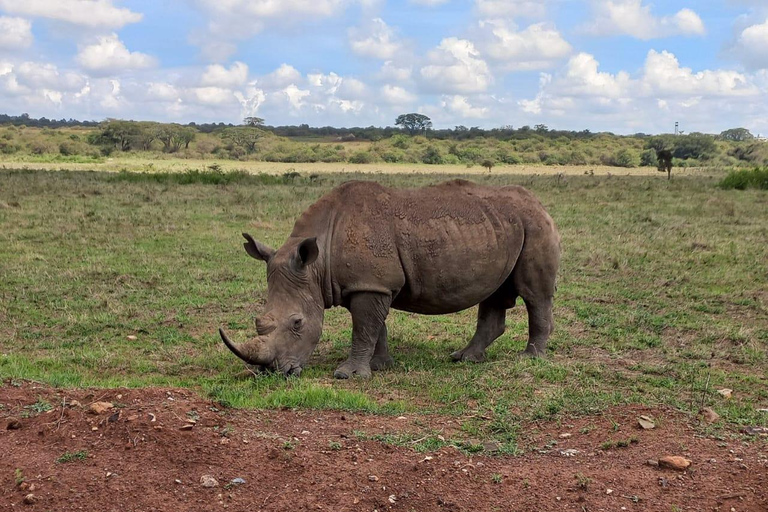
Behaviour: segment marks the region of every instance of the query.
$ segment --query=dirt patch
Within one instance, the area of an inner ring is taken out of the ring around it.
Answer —
[[[113,511],[155,510],[332,511],[492,511],[574,511],[768,510],[768,446],[764,439],[746,442],[737,435],[722,441],[701,436],[687,416],[672,410],[629,407],[610,410],[600,416],[580,418],[564,423],[538,423],[522,426],[524,456],[469,455],[449,446],[428,454],[371,440],[375,435],[417,439],[419,434],[442,430],[445,438],[458,433],[460,421],[420,415],[389,417],[329,411],[245,411],[224,409],[183,389],[58,390],[26,383],[0,387],[0,448],[0,510]],[[666,455],[678,455],[693,461],[687,471],[664,470],[647,463]],[[638,415],[652,416],[657,428],[642,431],[637,424]],[[89,410],[96,401],[115,405],[99,413]]]

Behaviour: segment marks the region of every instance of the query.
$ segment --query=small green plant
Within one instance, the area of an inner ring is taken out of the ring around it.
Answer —
[[[36,414],[41,414],[41,413],[49,411],[53,409],[53,406],[48,402],[40,398],[36,402],[30,405],[23,407],[26,409]]]
[[[503,478],[501,474],[495,473],[491,475],[491,481],[496,484],[500,484],[502,482]]]
[[[330,441],[328,445],[330,450],[337,451],[341,450],[342,446],[341,443],[340,443],[336,441]]]
[[[212,429],[216,432],[222,437],[230,437],[230,435],[234,432],[234,428],[230,425],[227,425],[223,427],[216,426]]]
[[[68,463],[85,460],[88,454],[86,450],[81,450],[77,452],[66,452],[56,459],[56,463]]]
[[[23,472],[20,468],[16,468],[14,472],[15,480],[16,485],[19,486],[25,481],[25,476],[24,478]]]
[[[624,448],[628,447],[633,444],[639,444],[639,439],[633,436],[627,439],[617,440],[610,440],[605,442],[601,444],[601,449],[605,451],[615,448]]]
[[[287,451],[292,450],[295,448],[295,444],[293,442],[289,441],[285,441],[282,446],[283,449]]]
[[[591,478],[587,477],[581,473],[577,473],[575,476],[577,484],[578,489],[586,491],[592,482]]]

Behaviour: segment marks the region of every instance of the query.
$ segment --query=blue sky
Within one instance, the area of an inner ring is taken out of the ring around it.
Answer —
[[[546,124],[555,128],[626,133],[671,131],[678,120],[685,131],[717,132],[741,125],[757,133],[768,134],[768,2],[761,0],[657,1],[639,0],[0,0],[0,112],[84,119],[121,118],[181,122],[238,122],[247,115],[264,117],[268,124],[298,124],[348,126],[391,125],[399,113],[420,112],[432,117],[435,127]]]

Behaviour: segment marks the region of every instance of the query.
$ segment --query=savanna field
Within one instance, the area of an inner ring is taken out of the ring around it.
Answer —
[[[486,364],[452,364],[449,353],[464,346],[474,332],[476,308],[454,315],[430,317],[392,311],[387,322],[395,366],[367,380],[334,381],[333,371],[347,356],[352,320],[344,309],[327,310],[322,339],[300,379],[250,372],[221,343],[216,328],[223,326],[239,341],[256,333],[252,322],[266,299],[265,267],[245,255],[240,232],[248,232],[273,247],[281,245],[299,214],[333,186],[355,178],[401,187],[422,186],[455,177],[424,172],[405,174],[312,174],[308,163],[297,174],[267,175],[220,172],[154,173],[2,170],[0,180],[0,419],[18,419],[22,428],[0,434],[11,455],[1,465],[3,490],[0,499],[22,507],[19,479],[38,484],[37,500],[30,508],[107,510],[98,489],[113,489],[113,499],[144,509],[167,506],[180,510],[222,505],[238,510],[283,510],[291,507],[276,482],[303,487],[299,510],[514,510],[620,510],[622,506],[640,510],[766,510],[767,440],[751,427],[768,427],[768,196],[764,190],[727,190],[717,186],[726,173],[709,168],[672,175],[572,174],[477,173],[467,178],[490,184],[521,184],[536,193],[560,228],[563,252],[554,315],[556,324],[546,359],[517,358],[527,339],[527,316],[522,301],[507,315],[507,332],[489,348]],[[169,474],[128,486],[104,476],[144,447],[155,446],[150,463]],[[248,471],[247,484],[205,493],[197,480],[206,467],[226,480]],[[693,460],[689,472],[666,474],[646,461],[676,454]],[[90,404],[106,399],[119,414],[108,419],[86,413]],[[656,428],[645,431],[636,424],[640,414],[651,418]],[[710,423],[698,413],[706,407],[720,416]],[[56,462],[62,455],[83,453],[82,460]],[[197,420],[189,433],[177,429],[189,419]],[[265,487],[258,500],[251,499],[258,481]],[[14,435],[29,435],[28,449]],[[187,467],[188,477],[171,473]]]

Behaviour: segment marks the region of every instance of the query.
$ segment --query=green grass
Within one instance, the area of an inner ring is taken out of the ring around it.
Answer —
[[[177,176],[121,173],[0,171],[0,375],[7,379],[29,379],[60,387],[175,386],[194,388],[228,406],[251,408],[316,408],[390,414],[437,413],[457,417],[465,438],[496,439],[505,451],[514,453],[521,422],[594,414],[625,403],[666,405],[694,413],[702,405],[714,407],[728,425],[766,425],[768,418],[756,409],[768,405],[768,294],[768,197],[760,190],[723,190],[716,185],[722,176],[677,176],[669,183],[664,176],[474,176],[479,182],[524,184],[538,195],[561,228],[563,254],[550,355],[546,360],[518,359],[527,337],[527,318],[522,304],[508,313],[506,334],[490,347],[487,364],[453,364],[447,354],[465,344],[474,331],[476,309],[436,318],[392,311],[387,323],[396,367],[369,380],[334,381],[332,371],[347,355],[351,330],[349,314],[343,309],[328,310],[321,342],[300,379],[285,379],[276,375],[242,376],[243,366],[220,343],[216,327],[225,325],[238,340],[253,333],[253,319],[265,301],[265,268],[243,253],[240,233],[246,230],[272,246],[281,245],[298,214],[335,185],[352,178],[373,179],[389,185],[418,186],[443,180],[445,176],[420,174],[263,176],[208,170]],[[725,386],[735,391],[732,400],[723,400],[715,391]]]
[[[88,455],[87,451],[83,450],[76,452],[66,452],[56,459],[56,463],[70,463],[80,461],[82,461],[86,459]]]
[[[768,168],[756,168],[749,170],[735,170],[730,172],[719,184],[722,189],[731,189],[744,190],[750,188],[768,190]]]

